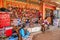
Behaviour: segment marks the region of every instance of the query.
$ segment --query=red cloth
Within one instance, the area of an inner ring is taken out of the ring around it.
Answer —
[[[5,36],[8,36],[6,37],[11,36],[12,36],[12,29],[7,30],[5,32]]]

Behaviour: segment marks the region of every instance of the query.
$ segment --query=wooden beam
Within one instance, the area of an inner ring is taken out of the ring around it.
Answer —
[[[42,2],[49,4],[55,5],[55,6],[60,8],[60,4],[56,3],[57,2],[52,2],[52,0],[42,0]]]

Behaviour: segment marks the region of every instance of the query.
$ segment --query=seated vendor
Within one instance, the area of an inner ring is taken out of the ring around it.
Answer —
[[[28,38],[30,34],[29,31],[28,32],[23,24],[19,31],[21,36],[23,37],[21,38]]]

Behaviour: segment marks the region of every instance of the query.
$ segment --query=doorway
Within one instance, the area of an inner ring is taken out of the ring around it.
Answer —
[[[53,24],[53,10],[51,9],[46,8],[45,11],[45,17],[47,17],[47,19],[52,26]]]

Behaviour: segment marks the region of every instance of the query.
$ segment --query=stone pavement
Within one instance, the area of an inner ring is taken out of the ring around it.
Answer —
[[[52,31],[57,29],[59,27],[50,25],[49,28],[51,28],[47,31]],[[42,27],[38,24],[34,24],[35,27]]]
[[[60,28],[59,28],[55,26],[51,26],[49,27],[51,28],[44,33],[39,33],[35,35],[34,34],[33,40],[60,40]]]

